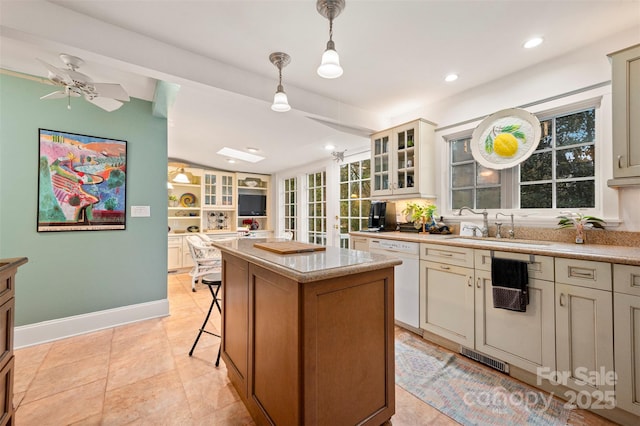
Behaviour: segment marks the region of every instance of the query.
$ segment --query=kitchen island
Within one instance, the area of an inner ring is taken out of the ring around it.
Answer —
[[[320,251],[280,254],[255,247],[256,242],[280,242],[273,239],[240,239],[212,244],[222,251],[223,308],[222,319],[222,357],[228,370],[229,378],[258,425],[379,425],[389,421],[395,410],[394,336],[393,291],[394,266],[402,263],[398,259],[360,251],[328,247]]]

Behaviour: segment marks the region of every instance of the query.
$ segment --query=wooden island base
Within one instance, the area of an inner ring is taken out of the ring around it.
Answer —
[[[223,250],[223,282],[222,357],[227,366],[229,378],[258,425],[381,425],[390,420],[395,411],[393,303],[393,266],[307,282],[285,276]]]

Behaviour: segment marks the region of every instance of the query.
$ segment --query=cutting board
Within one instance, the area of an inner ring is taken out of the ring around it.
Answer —
[[[308,252],[321,251],[325,251],[327,247],[318,245],[299,242],[293,241],[282,241],[278,242],[266,242],[254,243],[254,247],[266,250],[280,254],[287,254]]]

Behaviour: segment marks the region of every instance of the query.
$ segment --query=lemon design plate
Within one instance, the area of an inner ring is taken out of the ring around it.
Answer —
[[[493,169],[503,169],[515,166],[528,158],[536,148],[539,142],[541,134],[540,123],[536,116],[522,109],[511,108],[499,111],[487,117],[477,126],[472,135],[471,148],[474,159],[483,166]]]

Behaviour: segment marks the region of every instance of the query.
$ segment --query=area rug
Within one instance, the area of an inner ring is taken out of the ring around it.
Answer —
[[[439,411],[463,425],[566,425],[572,411],[564,407],[563,402],[498,372],[493,371],[406,333],[397,333],[395,341],[396,384]]]

